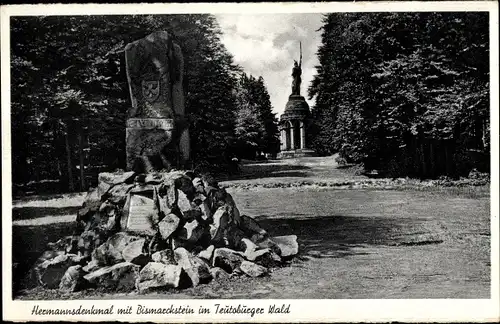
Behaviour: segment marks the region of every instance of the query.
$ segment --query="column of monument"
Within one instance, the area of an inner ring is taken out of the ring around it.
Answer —
[[[282,151],[286,150],[286,129],[282,127],[281,126],[280,133],[280,150]]]
[[[304,121],[300,121],[300,147],[301,149],[305,149],[306,148],[306,144],[305,127]]]
[[[290,128],[290,150],[294,150],[295,148],[295,137],[294,126],[292,122],[290,121],[289,120]]]

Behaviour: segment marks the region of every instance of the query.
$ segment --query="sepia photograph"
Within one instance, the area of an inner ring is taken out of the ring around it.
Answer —
[[[498,30],[498,7],[486,2],[472,10],[458,3],[443,10],[422,4],[421,11],[373,4],[369,7],[298,4],[290,7],[241,4],[196,7],[187,5],[134,7],[106,4],[98,14],[89,4],[75,9],[65,5],[41,6],[39,11],[23,6],[2,6],[2,145],[3,201],[9,203],[2,209],[3,253],[3,305],[25,305],[15,318],[33,320],[64,319],[116,320],[128,316],[140,320],[189,321],[192,314],[198,321],[305,320],[334,321],[305,311],[305,305],[327,307],[327,300],[418,300],[423,302],[471,300],[498,303],[498,251],[498,92],[498,72],[492,75],[493,62],[498,66]]]

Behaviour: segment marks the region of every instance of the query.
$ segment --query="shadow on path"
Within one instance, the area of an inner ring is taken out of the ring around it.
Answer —
[[[244,164],[240,166],[241,171],[239,174],[233,175],[228,176],[224,181],[233,180],[254,179],[274,177],[307,177],[311,176],[311,172],[306,172],[312,168],[302,165],[289,165],[274,163],[257,163],[253,164],[251,163],[249,164]]]
[[[75,224],[73,222],[69,223],[57,223],[35,226],[12,226],[12,256],[13,296],[21,287],[22,281],[31,267],[40,256],[47,248],[47,244],[58,240],[65,236],[73,234]]]
[[[421,222],[408,219],[404,220],[398,220],[381,216],[372,217],[334,215],[330,216],[286,218],[268,218],[264,216],[256,217],[261,226],[267,230],[271,236],[276,236],[293,234],[297,235],[301,255],[307,254],[323,258],[335,258],[355,255],[366,254],[359,249],[353,250],[353,248],[366,247],[376,245],[386,245],[390,246],[405,245],[410,235],[420,234],[423,239],[428,232]],[[422,241],[421,244],[441,243],[439,241]]]

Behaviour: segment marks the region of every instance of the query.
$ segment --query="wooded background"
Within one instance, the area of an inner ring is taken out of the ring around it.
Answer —
[[[23,192],[36,185],[37,193],[52,186],[57,191],[85,190],[95,183],[98,172],[125,168],[125,113],[130,105],[123,51],[126,44],[159,29],[173,32],[184,53],[186,109],[190,122],[193,164],[195,170],[224,173],[236,171],[230,168],[232,157],[254,159],[259,152],[275,154],[279,146],[276,116],[273,111],[263,78],[245,74],[221,42],[221,32],[214,15],[80,16],[11,17],[11,71],[12,171],[13,181]],[[426,178],[467,175],[473,168],[489,171],[489,50],[488,13],[346,13],[325,15],[316,76],[308,88],[309,96],[316,99],[309,124],[308,141],[319,154],[326,155],[338,152],[345,162],[362,163],[365,168],[384,170],[388,175]]]
[[[317,73],[309,88],[309,97],[316,97],[316,104],[312,111],[314,120],[309,133],[313,148],[323,155],[338,152],[348,162],[363,163],[366,169],[384,170],[389,176],[403,176],[431,178],[443,175],[454,177],[465,176],[474,168],[484,172],[489,170],[490,149],[489,98],[489,13],[430,13],[352,13],[332,14],[325,16],[322,31],[322,43],[318,51],[320,64],[317,68]]]

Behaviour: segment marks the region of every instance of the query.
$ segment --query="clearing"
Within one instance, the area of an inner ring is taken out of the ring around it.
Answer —
[[[188,299],[193,298],[291,298],[358,298],[490,298],[490,201],[489,186],[440,187],[424,182],[402,179],[395,180],[379,179],[375,181],[355,174],[351,169],[338,167],[333,157],[283,160],[242,165],[243,177],[221,182],[233,196],[241,212],[255,218],[273,235],[297,234],[301,253],[290,266],[275,269],[271,276],[264,278],[238,278],[223,282],[216,282],[180,291],[168,291],[144,295],[140,298]],[[15,297],[23,299],[77,299],[138,298],[138,294],[109,294],[97,291],[88,291],[68,295],[46,290],[19,291],[19,279],[48,243],[71,233],[75,215],[84,198],[84,193],[68,195],[33,197],[13,202],[13,260]]]

